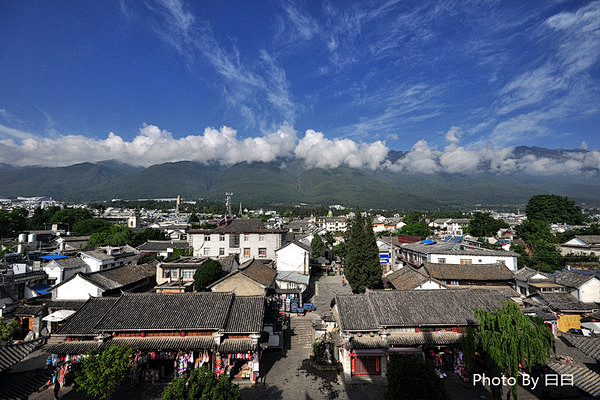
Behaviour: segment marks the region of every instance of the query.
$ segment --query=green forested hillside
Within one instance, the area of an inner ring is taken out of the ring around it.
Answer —
[[[383,171],[362,170],[345,167],[326,169],[308,168],[299,160],[287,160],[267,163],[240,163],[232,166],[208,165],[186,161],[156,165],[143,169],[112,162],[76,164],[68,167],[52,168],[32,167],[0,171],[0,197],[35,196],[48,196],[65,201],[96,201],[116,198],[129,199],[175,197],[179,195],[188,199],[221,200],[225,192],[235,192],[235,202],[258,205],[290,205],[299,203],[328,205],[339,204],[349,207],[403,209],[469,208],[479,205],[485,207],[522,206],[535,194],[557,194],[587,205],[599,204],[600,181],[594,177],[576,180],[572,178],[488,175],[470,176],[458,174],[402,174]]]

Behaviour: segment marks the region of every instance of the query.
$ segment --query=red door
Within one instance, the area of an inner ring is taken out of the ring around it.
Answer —
[[[381,375],[380,366],[380,357],[376,356],[367,356],[365,357],[355,357],[354,361],[354,375],[360,376],[361,375]]]

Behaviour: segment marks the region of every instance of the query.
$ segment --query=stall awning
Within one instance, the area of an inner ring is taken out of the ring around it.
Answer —
[[[77,311],[71,310],[58,310],[42,318],[43,321],[55,322],[59,322],[63,321],[75,313]]]
[[[383,350],[379,349],[355,349],[353,354],[359,357],[366,356],[385,356],[386,353]]]

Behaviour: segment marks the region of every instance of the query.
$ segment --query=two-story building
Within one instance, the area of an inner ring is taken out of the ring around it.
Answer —
[[[154,382],[170,373],[180,376],[188,374],[191,369],[204,365],[215,371],[218,375],[227,374],[233,378],[255,381],[260,367],[261,339],[264,324],[265,300],[264,296],[238,296],[232,293],[201,292],[197,293],[159,294],[155,293],[124,294],[116,298],[92,298],[64,323],[53,338],[54,345],[48,345],[47,351],[54,355],[53,361],[67,366],[81,355],[93,350],[101,351],[115,345],[125,345],[133,349],[131,382]]]
[[[443,218],[439,219],[436,219],[428,225],[433,228],[436,234],[456,236],[463,236],[465,227],[469,224],[470,220],[465,218],[456,219],[448,218]]]
[[[136,263],[139,257],[140,253],[138,250],[128,245],[122,246],[108,246],[100,247],[94,250],[86,251],[82,251],[80,254],[81,259],[88,265],[86,272],[94,272],[108,269],[128,264]]]
[[[471,289],[370,291],[359,295],[339,295],[335,297],[334,315],[338,323],[341,344],[338,348],[338,358],[343,367],[345,380],[357,376],[387,376],[387,354],[416,354],[426,357],[442,357],[442,362],[450,362],[455,371],[465,370],[460,349],[461,339],[468,326],[478,325],[473,310],[478,306],[492,312],[498,305],[500,301],[509,300],[519,295],[511,289]],[[452,354],[452,361],[446,359],[446,354]]]
[[[439,243],[433,240],[424,240],[417,243],[408,243],[402,244],[400,249],[402,261],[419,268],[424,262],[435,263],[458,264],[487,264],[502,263],[512,271],[517,271],[517,259],[520,255],[512,251],[498,250],[493,250],[467,245],[460,243],[445,242]]]
[[[276,259],[275,251],[286,244],[286,230],[266,228],[262,220],[254,219],[247,220],[239,219],[233,219],[214,229],[193,229],[187,232],[194,257],[204,257],[217,258],[230,255],[238,255],[240,263],[253,259]]]

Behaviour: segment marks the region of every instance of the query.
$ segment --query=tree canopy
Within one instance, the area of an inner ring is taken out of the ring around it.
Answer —
[[[508,227],[507,223],[501,220],[498,220],[494,218],[488,213],[475,212],[470,220],[468,227],[468,232],[472,235],[478,237],[495,236],[499,229]]]
[[[432,364],[423,360],[420,356],[412,355],[405,355],[391,354],[387,373],[388,389],[385,395],[386,399],[410,400],[415,399],[440,400],[445,399],[449,399],[449,395],[445,388],[444,384],[436,374]]]
[[[373,289],[381,287],[382,268],[379,259],[379,253],[374,232],[373,233],[371,218],[364,219],[358,207],[351,223],[346,251],[344,272],[354,293],[362,293],[367,289]]]
[[[188,380],[183,377],[179,377],[174,379],[171,385],[166,387],[162,394],[162,400],[237,400],[241,399],[241,393],[238,385],[233,384],[227,375],[223,375],[218,378],[215,372],[211,371],[208,368],[204,367],[200,369],[193,369]]]
[[[208,259],[196,270],[193,277],[194,279],[194,287],[196,291],[204,291],[207,287],[218,279],[219,279],[222,273],[222,265],[216,260],[212,259]]]
[[[543,365],[550,356],[554,340],[554,336],[541,320],[524,315],[517,305],[509,301],[501,302],[501,307],[493,312],[489,312],[481,308],[476,308],[474,312],[479,324],[479,332],[471,327],[463,340],[463,349],[467,366],[472,371],[474,367],[475,352],[478,347],[482,349],[487,371],[491,376],[499,377],[503,374],[507,377],[513,377],[517,383],[519,365],[530,372],[532,367]],[[502,394],[501,387],[492,386],[492,392],[495,399],[500,399]],[[517,400],[517,384],[512,387],[513,398]]]
[[[109,245],[114,246],[118,246],[132,243],[133,234],[130,228],[124,225],[111,225],[107,231],[96,232],[91,235],[87,245],[92,248]]]
[[[311,257],[315,259],[321,257],[325,256],[326,250],[325,244],[319,234],[315,233],[313,238],[311,242]]]
[[[525,210],[528,220],[539,220],[551,223],[582,224],[586,219],[580,207],[566,197],[548,194],[536,195],[529,199]]]
[[[432,230],[431,230],[426,222],[415,222],[417,223],[412,223],[405,225],[399,229],[398,234],[406,236],[416,236],[425,237],[432,234]]]
[[[110,399],[118,385],[123,382],[127,376],[130,363],[129,358],[132,351],[128,346],[121,345],[119,346],[112,346],[100,353],[96,351],[91,352],[88,357],[84,359],[79,368],[75,373],[75,382],[77,385],[77,390],[85,392],[88,396],[97,399]]]

